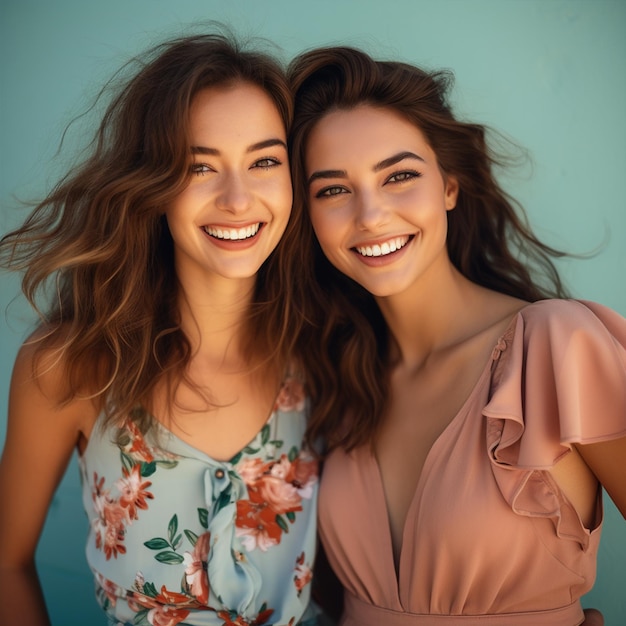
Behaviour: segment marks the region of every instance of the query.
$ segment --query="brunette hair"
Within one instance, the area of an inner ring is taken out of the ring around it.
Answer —
[[[0,266],[24,272],[22,290],[42,319],[36,336],[40,350],[53,349],[59,352],[66,370],[67,386],[61,401],[66,402],[83,393],[99,399],[108,421],[118,420],[131,414],[149,423],[151,419],[135,407],[150,407],[155,384],[166,379],[170,391],[184,378],[192,347],[180,328],[177,301],[179,290],[173,263],[173,244],[163,212],[189,182],[189,109],[195,95],[204,88],[245,82],[258,86],[272,99],[288,132],[293,116],[293,104],[283,68],[271,55],[246,48],[229,35],[203,33],[163,42],[125,66],[125,70],[140,66],[109,103],[90,147],[90,155],[77,169],[70,171],[36,207],[20,228],[6,234],[0,241]],[[298,331],[299,317],[293,313],[288,294],[296,283],[291,274],[295,224],[290,220],[284,237],[258,273],[253,302],[244,331],[250,353],[278,367],[285,365]]]
[[[485,126],[456,120],[447,99],[454,78],[449,71],[429,72],[402,62],[376,61],[362,51],[347,47],[331,47],[306,52],[292,61],[288,75],[295,99],[295,115],[290,142],[295,207],[306,207],[308,194],[305,161],[305,152],[309,134],[318,122],[331,111],[348,110],[363,104],[394,110],[421,130],[435,153],[442,173],[458,178],[459,192],[455,210],[448,212],[447,250],[454,266],[471,281],[496,291],[530,301],[566,294],[551,257],[564,256],[561,252],[543,243],[532,233],[522,208],[497,183],[492,169],[507,162],[486,143],[488,130]],[[315,328],[311,333],[321,333],[321,340],[309,341],[312,349],[306,352],[309,385],[313,406],[309,432],[311,440],[323,435],[331,448],[339,444],[349,449],[371,440],[386,403],[390,338],[383,318],[372,296],[356,283],[339,272],[325,258],[316,240],[307,212],[303,210],[301,237],[309,260],[310,303],[307,307]]]

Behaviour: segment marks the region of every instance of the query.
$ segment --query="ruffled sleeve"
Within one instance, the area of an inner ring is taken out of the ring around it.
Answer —
[[[495,478],[502,494],[514,512],[523,515],[552,518],[558,536],[578,540],[584,550],[589,546],[590,536],[548,472],[534,471],[551,468],[573,443],[593,443],[626,436],[626,319],[604,306],[589,302],[569,300],[546,300],[527,306],[518,313],[511,332],[504,343],[492,382],[490,399],[482,411],[487,420],[487,444]]]
[[[588,302],[565,300],[549,300],[536,303],[525,308],[518,314],[512,340],[502,361],[502,370],[492,389],[491,397],[483,412],[485,416],[501,420],[501,433],[488,443],[494,461],[522,468],[536,469],[549,468],[563,455],[572,443],[590,443],[626,436],[626,319],[604,306]]]

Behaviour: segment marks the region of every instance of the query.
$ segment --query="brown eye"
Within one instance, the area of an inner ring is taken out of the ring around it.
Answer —
[[[202,163],[193,163],[189,169],[191,174],[202,176],[214,170],[206,164]]]
[[[316,194],[315,198],[328,197],[338,195],[343,193],[347,193],[346,189],[340,186],[332,186],[330,187],[326,187],[322,189]]]
[[[420,172],[414,171],[401,171],[403,172],[398,172],[392,175],[387,179],[386,183],[401,183],[421,176]]]
[[[269,169],[280,165],[283,163],[278,159],[271,157],[267,157],[269,158],[264,158],[259,160],[254,163],[252,167],[254,168]]]

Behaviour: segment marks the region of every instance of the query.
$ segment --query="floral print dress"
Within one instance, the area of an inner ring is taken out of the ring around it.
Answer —
[[[79,457],[83,488],[83,502],[91,525],[86,548],[88,562],[95,576],[97,598],[112,625],[161,626],[189,625],[224,626],[291,626],[316,624],[315,611],[309,605],[311,572],[315,552],[318,463],[302,444],[306,423],[304,394],[300,382],[290,377],[284,381],[271,416],[253,440],[228,462],[218,462],[158,425],[143,435],[132,421],[103,430],[97,423],[85,452]]]

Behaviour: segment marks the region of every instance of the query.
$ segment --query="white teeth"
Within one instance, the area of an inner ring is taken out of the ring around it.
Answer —
[[[226,240],[243,240],[251,237],[257,234],[261,226],[260,222],[247,227],[243,227],[238,229],[230,228],[232,229],[226,229],[210,227],[204,227],[205,232],[215,238]]]
[[[374,257],[384,256],[403,248],[409,240],[409,236],[404,236],[395,238],[381,244],[375,244],[371,246],[362,246],[356,247],[357,252],[363,256]]]

